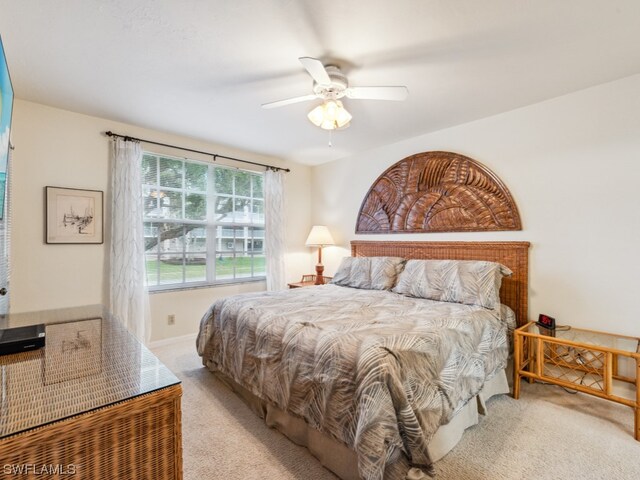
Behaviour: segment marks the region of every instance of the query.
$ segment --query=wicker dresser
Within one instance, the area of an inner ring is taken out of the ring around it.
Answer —
[[[100,306],[94,306],[6,316],[0,319],[1,328],[40,323],[46,323],[46,347],[37,350],[0,357],[0,478],[50,478],[142,480],[182,479],[181,414],[180,408],[181,382],[146,348],[131,335]]]

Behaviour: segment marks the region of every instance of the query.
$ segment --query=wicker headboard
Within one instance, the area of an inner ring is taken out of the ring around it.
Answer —
[[[513,275],[503,279],[500,295],[502,303],[513,309],[516,314],[518,327],[528,322],[528,250],[530,246],[530,242],[411,242],[389,241],[351,241],[351,256],[395,256],[410,259],[443,259],[466,260],[482,260],[498,262],[513,270]]]

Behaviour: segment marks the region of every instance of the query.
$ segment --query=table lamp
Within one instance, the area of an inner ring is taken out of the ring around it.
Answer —
[[[316,276],[315,285],[320,285],[324,284],[324,279],[323,275],[324,267],[322,264],[322,246],[334,245],[335,243],[327,227],[322,225],[317,225],[312,227],[311,231],[306,241],[306,246],[318,246],[318,262],[316,265]]]

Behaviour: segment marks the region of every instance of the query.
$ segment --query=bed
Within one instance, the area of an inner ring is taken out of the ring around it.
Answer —
[[[505,371],[509,349],[509,331],[527,320],[528,242],[376,242],[354,241],[351,245],[353,258],[368,257],[382,261],[379,257],[415,260],[473,260],[499,263],[512,272],[502,279],[498,304],[488,308],[479,305],[438,301],[381,289],[353,288],[346,286],[328,285],[285,291],[237,295],[216,301],[202,319],[196,346],[204,364],[251,406],[266,422],[306,448],[342,479],[393,480],[425,478],[435,472],[433,463],[456,445],[465,429],[478,422],[478,413],[484,413],[488,397],[508,391]],[[405,275],[405,286],[415,284]],[[394,288],[401,287],[401,276]]]

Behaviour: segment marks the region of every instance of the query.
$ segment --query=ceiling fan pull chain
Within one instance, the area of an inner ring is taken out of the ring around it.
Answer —
[[[333,146],[332,141],[332,131],[334,130],[328,130],[329,134],[329,139],[328,146],[331,147]]]

